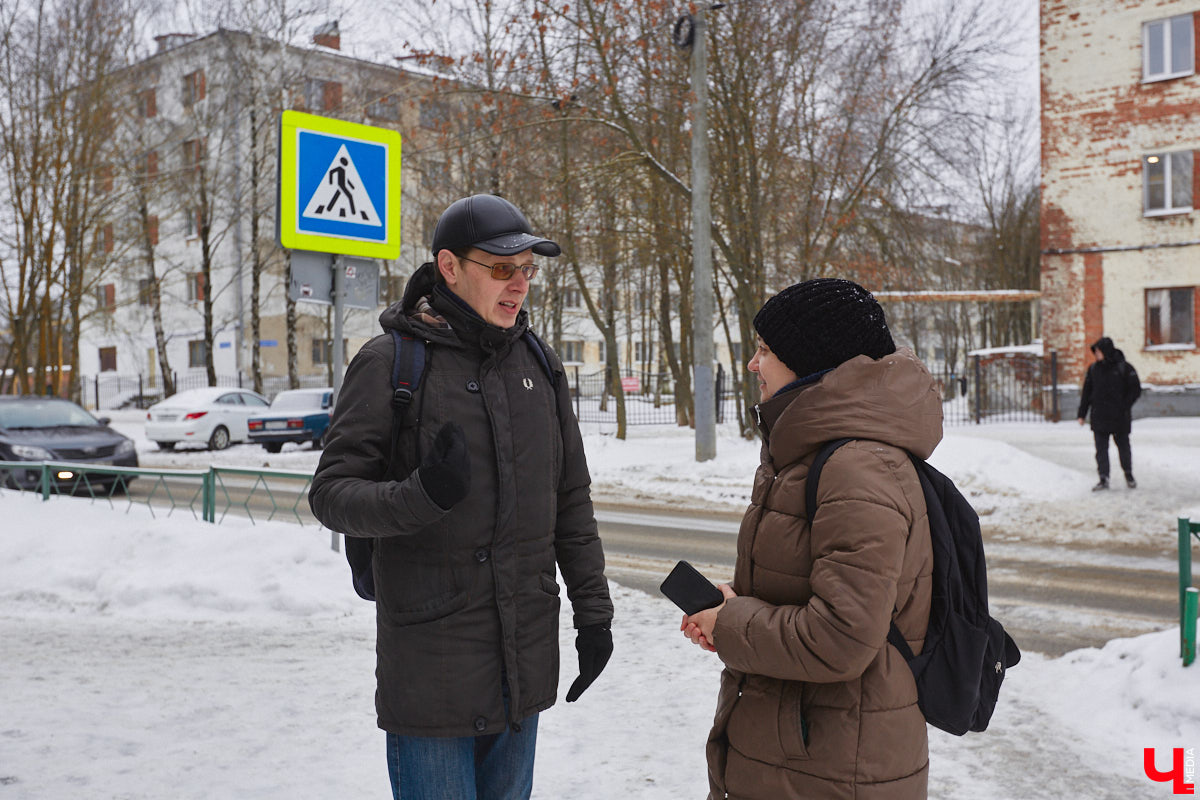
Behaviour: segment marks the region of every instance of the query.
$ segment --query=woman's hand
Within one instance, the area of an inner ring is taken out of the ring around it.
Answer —
[[[693,643],[710,652],[716,652],[713,634],[717,617],[725,602],[717,606],[689,616],[684,614],[680,629]],[[719,588],[726,600],[737,596],[728,584],[720,584]]]

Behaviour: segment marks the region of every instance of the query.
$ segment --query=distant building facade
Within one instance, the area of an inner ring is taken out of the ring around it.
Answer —
[[[1200,4],[1192,0],[1085,2],[1078,0],[1041,0],[1041,125],[1042,131],[1041,244],[1042,334],[1048,348],[1058,351],[1061,383],[1079,383],[1091,361],[1087,346],[1102,336],[1110,336],[1135,365],[1145,383],[1175,385],[1200,383],[1200,320],[1200,107],[1200,76],[1197,69]]]

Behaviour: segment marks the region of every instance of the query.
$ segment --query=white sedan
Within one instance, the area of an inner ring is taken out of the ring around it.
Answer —
[[[170,450],[180,443],[202,442],[211,450],[222,450],[234,442],[248,441],[247,418],[264,412],[270,404],[264,397],[250,390],[213,387],[206,387],[181,392],[149,407],[145,429],[145,437],[155,442],[161,450]]]

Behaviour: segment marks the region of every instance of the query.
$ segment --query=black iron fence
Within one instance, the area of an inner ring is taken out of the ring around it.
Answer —
[[[82,403],[85,407],[96,410],[105,410],[129,408],[146,408],[164,399],[164,389],[162,381],[154,376],[129,375],[107,372],[96,376],[84,377],[81,383]],[[210,386],[206,373],[188,373],[173,375],[176,392]],[[217,375],[215,386],[234,388],[253,388],[253,380],[248,374]],[[290,386],[287,376],[263,376],[263,394],[269,399]],[[330,385],[329,381],[324,375],[299,377],[300,388],[318,388]]]
[[[1056,353],[1045,355],[1021,352],[1000,352],[970,356],[966,372],[947,369],[934,373],[943,393],[945,425],[957,425],[1009,421],[1057,421],[1060,417]],[[676,425],[679,419],[672,375],[667,372],[621,370],[627,425]],[[161,381],[138,375],[103,374],[82,380],[83,405],[91,409],[145,408],[164,398]],[[618,404],[602,370],[583,374],[575,367],[567,372],[577,417],[585,423],[616,424]],[[717,422],[734,421],[738,414],[738,386],[720,366],[716,375],[715,407]],[[210,385],[202,373],[175,374],[176,392]],[[263,377],[263,394],[269,398],[289,387],[286,376]],[[249,388],[254,384],[248,375],[217,375],[217,386]],[[300,376],[301,388],[316,388],[328,385],[326,376]]]
[[[621,370],[621,383],[625,401],[626,421],[627,425],[658,425],[677,424],[680,417],[676,404],[673,376],[668,372],[655,372],[632,370]],[[617,402],[611,387],[607,386],[606,375],[603,370],[583,375],[577,367],[569,371],[568,378],[579,422],[617,424]],[[736,419],[738,411],[737,402],[737,389],[728,378],[720,366],[717,371],[714,398],[717,423]]]
[[[991,422],[1028,421],[1058,421],[1061,417],[1057,378],[1057,357],[1055,352],[1044,355],[1036,353],[1002,351],[994,353],[969,356],[967,370],[961,373],[946,369],[933,375],[940,382],[943,394],[944,424],[949,425],[978,424]]]

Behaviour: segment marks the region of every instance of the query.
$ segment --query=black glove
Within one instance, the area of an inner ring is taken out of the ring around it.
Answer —
[[[566,702],[575,702],[602,672],[609,660],[613,650],[613,642],[610,628],[606,625],[595,625],[582,628],[577,633],[576,646],[579,656],[579,677],[573,682],[566,696]]]
[[[470,464],[464,430],[457,423],[447,422],[437,433],[431,450],[426,456],[419,470],[420,483],[430,498],[441,508],[448,511],[466,496],[470,487]]]

